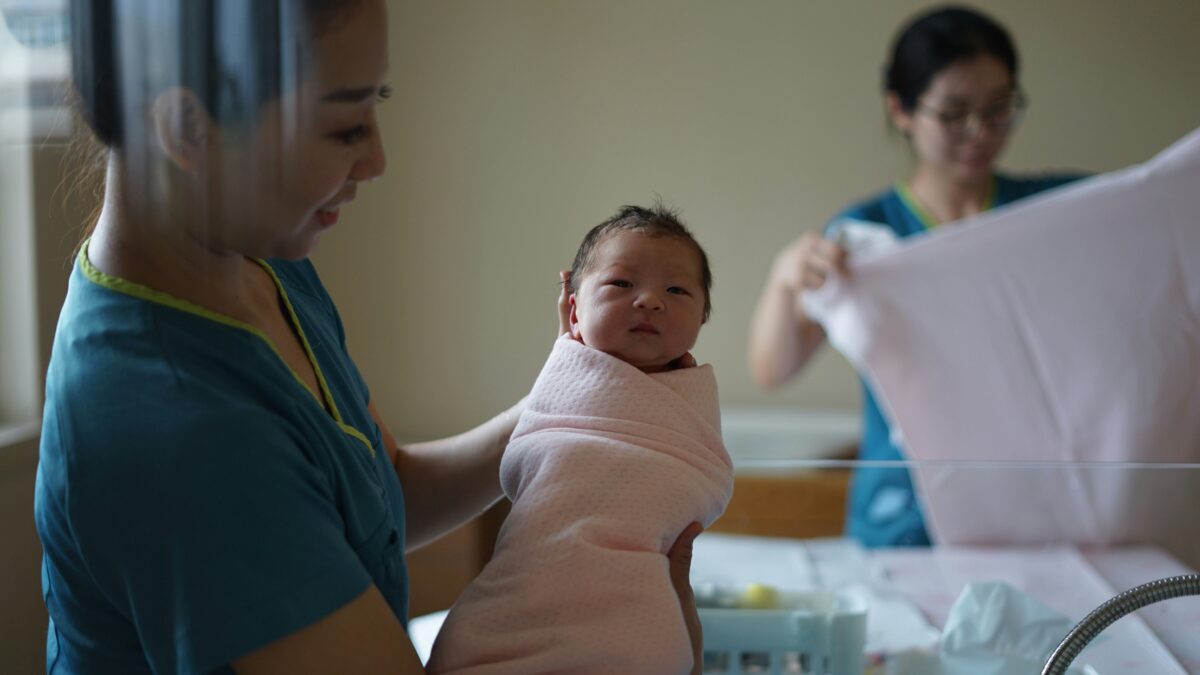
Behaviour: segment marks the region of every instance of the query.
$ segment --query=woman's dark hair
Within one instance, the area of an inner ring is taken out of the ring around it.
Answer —
[[[696,251],[700,262],[701,280],[704,290],[703,320],[707,321],[711,311],[711,289],[713,281],[710,265],[705,251],[681,220],[678,212],[657,203],[651,208],[630,205],[622,206],[617,213],[589,231],[578,249],[572,265],[568,286],[569,293],[578,292],[579,284],[591,263],[595,247],[608,236],[621,231],[632,231],[654,237],[670,237],[683,241]]]
[[[288,78],[294,76],[296,64],[289,62],[299,50],[289,47],[286,41],[319,34],[329,23],[358,3],[346,0],[70,0],[70,24],[73,77],[78,110],[103,146],[120,148],[128,139],[128,120],[140,115],[142,107],[168,86],[182,86],[194,91],[217,122],[246,120],[256,112],[262,103],[278,95]]]
[[[938,9],[918,16],[901,31],[893,47],[891,60],[884,72],[884,90],[897,94],[902,109],[910,112],[915,109],[918,100],[938,73],[954,63],[983,55],[994,57],[1006,66],[1016,85],[1018,59],[1014,45],[1007,31],[995,21],[971,9],[953,6]]]

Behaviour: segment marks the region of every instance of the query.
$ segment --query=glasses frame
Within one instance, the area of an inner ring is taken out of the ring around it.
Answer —
[[[967,136],[970,132],[976,134],[985,129],[995,132],[1008,132],[1017,125],[1029,103],[1027,95],[1019,88],[1013,88],[1006,106],[994,105],[984,109],[973,108],[963,112],[950,113],[917,100],[915,113],[924,113],[936,120],[948,135],[958,138]]]

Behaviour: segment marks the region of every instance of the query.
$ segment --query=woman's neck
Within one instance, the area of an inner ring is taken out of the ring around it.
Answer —
[[[202,244],[195,235],[194,214],[204,211],[170,199],[153,199],[151,194],[170,190],[149,184],[156,181],[133,181],[114,152],[108,163],[103,206],[86,252],[93,266],[105,273],[143,285],[240,320],[247,320],[265,301],[262,271],[242,254],[215,250]]]
[[[989,200],[993,179],[990,174],[978,180],[969,182],[957,181],[928,167],[922,166],[908,179],[908,187],[924,209],[935,219],[938,224],[954,221],[986,211],[990,207]]]

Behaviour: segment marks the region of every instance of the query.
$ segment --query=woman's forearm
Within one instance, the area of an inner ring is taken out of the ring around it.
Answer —
[[[411,550],[429,543],[480,514],[499,499],[502,493],[499,481],[500,461],[524,404],[523,400],[511,408],[473,429],[449,438],[396,446],[393,461],[404,490],[407,534],[407,547]]]
[[[771,274],[757,303],[751,322],[748,344],[748,364],[753,379],[761,388],[770,389],[779,386],[800,371],[825,338],[823,328],[803,313],[796,291]]]

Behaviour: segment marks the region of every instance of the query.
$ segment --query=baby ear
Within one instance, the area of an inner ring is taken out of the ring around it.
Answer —
[[[579,323],[577,315],[577,308],[576,297],[573,293],[568,297],[569,311],[569,327],[572,337],[581,340],[582,338],[579,329]]]
[[[171,162],[185,172],[193,173],[203,165],[208,149],[210,135],[215,133],[215,126],[205,107],[193,91],[182,87],[170,87],[159,94],[150,110],[158,146]]]

